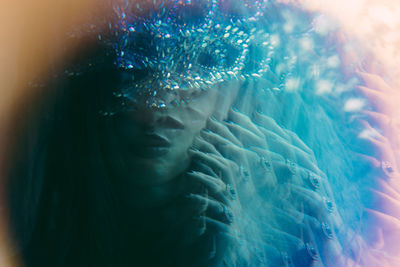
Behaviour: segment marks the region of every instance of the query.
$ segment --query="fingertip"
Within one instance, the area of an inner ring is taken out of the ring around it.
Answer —
[[[190,154],[194,154],[199,152],[199,151],[196,147],[192,147],[190,148],[186,151]]]
[[[239,110],[239,109],[235,107],[231,107],[230,110],[230,112],[236,115],[237,114],[242,112],[240,111]]]
[[[192,176],[195,175],[194,171],[192,170],[187,172],[186,171],[186,175]]]
[[[218,120],[213,116],[209,117],[209,121],[210,120],[213,122],[218,122]]]

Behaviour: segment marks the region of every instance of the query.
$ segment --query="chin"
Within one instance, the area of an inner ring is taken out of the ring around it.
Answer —
[[[168,153],[162,156],[149,158],[137,158],[133,159],[132,165],[132,172],[135,173],[136,178],[139,184],[152,186],[153,185],[158,185],[166,183],[172,180],[184,172],[188,165],[188,156],[180,156],[175,153]]]

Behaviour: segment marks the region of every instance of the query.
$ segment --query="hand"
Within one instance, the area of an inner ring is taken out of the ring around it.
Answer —
[[[235,202],[237,198],[235,186],[232,177],[232,162],[222,157],[220,153],[211,144],[207,142],[200,136],[195,138],[193,145],[188,152],[192,162],[189,171],[183,176],[185,187],[185,198],[184,202],[186,214],[190,214],[190,217],[185,216],[184,233],[184,247],[182,251],[187,251],[191,256],[183,256],[182,267],[186,264],[193,266],[194,261],[200,266],[220,266],[225,254],[233,245],[235,241],[234,232],[236,206]],[[228,259],[232,257],[225,257]]]
[[[361,94],[365,96],[369,101],[370,106],[375,110],[369,110],[361,111],[362,114],[371,126],[381,132],[390,142],[396,157],[399,158],[400,152],[400,113],[398,108],[398,104],[400,100],[400,92],[396,88],[392,88],[386,81],[379,76],[374,74],[363,72],[357,72],[365,85],[357,87]]]
[[[264,203],[265,210],[243,211],[241,215],[256,218],[265,213],[270,214],[263,221],[255,223],[261,225],[269,224],[263,227],[264,234],[268,235],[269,239],[264,239],[264,246],[273,246],[278,253],[288,254],[296,263],[305,265],[306,256],[314,252],[320,254],[324,263],[337,264],[342,261],[342,248],[335,236],[335,232],[341,224],[341,218],[333,208],[330,186],[326,177],[318,168],[312,152],[295,134],[280,127],[270,118],[258,113],[253,116],[258,125],[247,116],[235,110],[230,110],[228,118],[230,122],[219,122],[215,119],[209,120],[207,126],[211,131],[202,132],[202,136],[208,141],[213,144],[221,155],[239,164],[239,171],[236,175],[239,199],[242,207],[259,205],[260,201]],[[276,253],[270,254],[271,258],[276,257]],[[310,255],[308,261],[314,260]]]
[[[400,260],[398,256],[398,252],[400,248],[397,241],[400,237],[398,233],[400,225],[399,221],[400,217],[400,177],[398,169],[399,159],[399,142],[398,137],[399,129],[396,117],[393,101],[399,93],[390,94],[391,89],[382,79],[375,75],[363,73],[362,76],[367,85],[372,86],[374,89],[365,86],[361,88],[362,92],[371,100],[373,106],[381,112],[373,111],[364,111],[362,118],[356,119],[364,128],[363,134],[360,134],[358,138],[366,144],[355,154],[358,161],[369,167],[368,175],[365,179],[369,181],[368,188],[368,199],[363,216],[363,221],[365,225],[364,237],[363,241],[365,247],[362,252],[365,256],[361,257],[370,263],[373,260],[381,259],[377,266],[391,266],[398,265]],[[379,253],[383,255],[375,255]]]

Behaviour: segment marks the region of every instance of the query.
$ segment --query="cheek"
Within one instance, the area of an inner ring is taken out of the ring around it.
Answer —
[[[153,162],[152,167],[152,171],[155,171],[157,173],[155,178],[163,181],[167,181],[173,179],[185,171],[189,165],[190,160],[187,151],[190,146],[191,146],[192,142],[188,140],[183,141],[174,143],[169,152],[169,153],[160,158],[156,161]]]
[[[194,137],[197,135],[200,130],[200,126],[195,128],[194,128],[192,124],[192,128],[188,129],[186,129],[178,135],[174,136],[173,139],[173,145],[171,148],[171,154],[181,154],[178,156],[183,156],[190,147],[192,145]]]

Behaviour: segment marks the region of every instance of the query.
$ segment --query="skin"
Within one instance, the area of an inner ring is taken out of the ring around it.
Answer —
[[[328,177],[320,170],[311,149],[306,146],[296,134],[279,126],[272,118],[257,112],[248,113],[232,108],[242,84],[234,83],[223,84],[195,96],[188,105],[158,110],[138,106],[137,111],[118,115],[105,122],[106,140],[105,155],[109,156],[122,206],[132,214],[125,220],[140,248],[136,248],[136,261],[156,258],[154,266],[171,261],[171,266],[193,266],[194,262],[199,266],[240,266],[249,261],[255,261],[240,245],[243,241],[249,242],[249,248],[258,241],[267,255],[264,266],[277,266],[287,258],[296,266],[348,266],[372,262],[382,257],[381,252],[395,243],[387,238],[397,231],[398,192],[396,179],[384,179],[377,175],[376,184],[371,191],[371,202],[364,214],[366,239],[346,228],[336,209],[329,210],[325,199],[333,200]],[[395,157],[388,140],[376,130],[378,124],[384,121],[379,119],[390,114],[366,112],[360,122],[369,130],[375,130],[376,134],[367,140],[368,146],[361,146],[358,157],[372,166],[374,171],[382,176],[380,162],[382,158],[393,163],[395,170],[393,176],[397,175]],[[169,146],[159,146],[148,138],[148,132],[166,138]],[[371,87],[380,80],[364,74]],[[312,258],[307,247],[310,243],[319,257]],[[264,234],[268,238],[254,238],[251,230]],[[329,237],[322,229],[326,226],[333,231]],[[264,158],[269,164],[267,169],[261,164]],[[242,220],[247,221],[248,227],[241,225]],[[376,224],[383,224],[386,228],[379,229]],[[156,153],[158,148],[167,153]],[[266,214],[265,218],[259,219],[260,214]],[[251,208],[262,205],[263,209]]]
[[[239,228],[235,218],[244,218],[251,221],[254,214],[242,209],[246,203],[257,203],[257,190],[265,196],[265,190],[270,192],[269,206],[276,220],[266,221],[272,239],[263,241],[263,246],[268,252],[267,264],[272,265],[282,262],[282,253],[286,253],[294,263],[316,266],[340,266],[343,262],[341,245],[336,238],[324,237],[320,227],[322,222],[335,230],[340,228],[341,220],[338,214],[327,209],[324,200],[332,195],[325,175],[318,169],[312,151],[292,132],[283,129],[271,118],[257,112],[250,116],[231,108],[240,84],[232,83],[214,88],[194,97],[189,105],[158,110],[141,108],[114,119],[113,133],[117,136],[109,148],[111,155],[114,151],[124,151],[114,160],[113,167],[122,179],[119,183],[120,196],[135,215],[135,224],[142,237],[167,251],[165,257],[169,259],[175,254],[179,261],[176,266],[186,266],[195,262],[200,266],[220,266],[224,263],[233,267],[231,253],[245,262],[247,257],[246,253],[237,250],[240,239],[234,232]],[[305,248],[305,242],[312,243],[320,258],[314,262]],[[165,139],[169,145],[156,145],[148,135],[148,131]],[[259,171],[266,172],[259,163],[261,159],[267,159],[271,169],[260,179]],[[292,170],[286,159],[296,164],[296,175],[291,174]],[[244,183],[243,176],[245,169],[251,180]],[[151,236],[156,228],[163,236]],[[311,172],[316,178],[313,184],[308,177]],[[291,208],[283,210],[282,205]],[[273,240],[285,240],[280,243]]]
[[[281,245],[291,248],[288,252],[294,263],[300,266],[310,264],[305,262],[309,260],[300,247],[305,242],[310,242],[315,239],[319,241],[315,247],[321,257],[319,261],[311,262],[314,267],[322,264],[329,266],[340,266],[343,261],[341,254],[341,246],[335,238],[321,237],[321,222],[327,222],[332,228],[341,223],[338,214],[329,212],[323,202],[323,198],[330,195],[326,178],[322,172],[316,167],[314,158],[311,152],[294,133],[281,128],[270,118],[256,112],[253,117],[254,121],[258,121],[263,127],[256,124],[251,118],[240,112],[231,109],[228,116],[232,122],[218,122],[214,120],[209,121],[209,127],[214,129],[214,132],[207,132],[203,135],[207,140],[217,146],[221,155],[225,158],[229,158],[238,165],[253,157],[252,162],[258,162],[259,158],[269,159],[271,164],[271,171],[269,176],[266,180],[260,181],[253,180],[258,175],[251,175],[253,178],[247,190],[251,192],[251,186],[257,187],[261,185],[264,189],[277,190],[274,197],[279,199],[272,200],[273,210],[280,218],[278,224],[270,223],[270,230],[277,240],[282,239],[287,241]],[[278,244],[271,242],[263,245],[270,248],[269,256],[270,264],[274,265],[281,261],[280,254],[285,249]],[[283,200],[280,191],[290,190],[290,199],[297,204],[288,210],[280,210],[279,205]],[[291,176],[292,180],[288,180],[289,167],[283,159],[287,156],[298,163],[297,170],[300,175]],[[266,148],[266,142],[272,134],[279,142],[279,146],[270,146],[270,149],[260,149],[260,146]],[[318,183],[312,184],[305,179],[309,172],[317,174],[320,179]],[[237,187],[244,186],[235,178],[234,182],[239,192],[239,197],[247,194]],[[232,205],[233,209],[238,216],[246,216],[246,212]],[[237,140],[247,140],[245,144],[241,146],[235,144]],[[297,216],[303,217],[301,224],[293,218]],[[226,135],[228,129],[233,135]],[[253,168],[249,166],[249,170],[253,174]],[[250,198],[244,201],[252,201]],[[275,183],[270,181],[275,179]]]
[[[398,234],[400,214],[400,191],[398,165],[398,139],[399,133],[398,114],[396,104],[400,94],[379,76],[362,70],[358,74],[363,81],[364,86],[359,86],[360,93],[366,97],[374,110],[362,111],[355,120],[372,134],[367,136],[360,136],[357,141],[365,145],[356,150],[359,160],[367,165],[371,168],[371,177],[372,183],[369,189],[370,195],[369,197],[370,201],[366,206],[363,216],[365,224],[363,236],[366,238],[363,240],[364,246],[360,250],[365,256],[360,259],[361,263],[369,263],[373,262],[376,266],[394,266],[399,264],[398,251]],[[382,162],[388,162],[392,168],[392,172],[385,172],[382,166]],[[379,263],[376,259],[380,259]]]
[[[170,191],[175,195],[185,188],[176,184],[181,184],[182,174],[189,168],[191,155],[188,151],[194,141],[195,137],[199,135],[201,130],[205,128],[207,119],[215,112],[216,106],[221,106],[220,99],[224,99],[224,105],[230,105],[236,93],[236,88],[231,89],[231,97],[223,98],[219,96],[227,92],[227,88],[223,89],[216,87],[193,95],[189,104],[176,107],[170,107],[163,109],[154,109],[139,106],[135,111],[116,114],[112,121],[106,122],[105,129],[111,136],[115,136],[106,148],[111,156],[112,166],[118,177],[121,177],[123,186],[120,190],[131,199],[131,188],[140,188],[137,197],[144,197],[147,201],[142,201],[137,199],[129,200],[133,204],[146,202],[145,206],[156,206],[172,197]],[[152,202],[147,198],[151,195]]]

